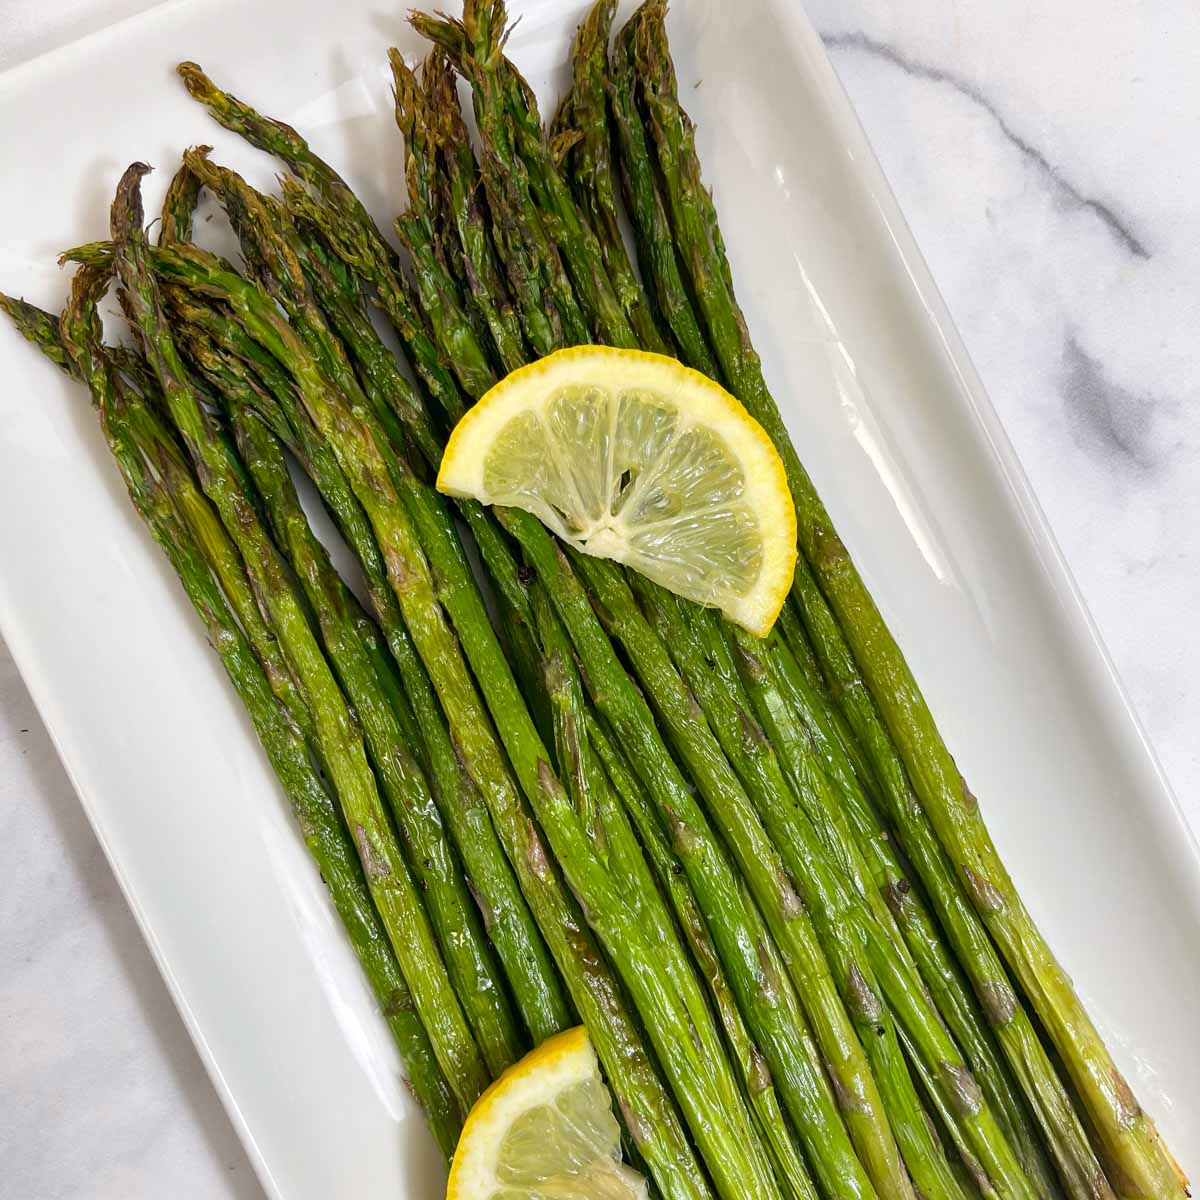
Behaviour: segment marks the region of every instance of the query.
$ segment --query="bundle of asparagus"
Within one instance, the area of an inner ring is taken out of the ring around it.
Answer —
[[[647,0],[612,40],[615,0],[597,0],[574,37],[572,86],[546,130],[530,88],[507,56],[504,0],[466,0],[461,18],[411,17],[432,48],[418,75],[390,52],[409,199],[395,229],[403,260],[344,181],[296,132],[221,90],[193,63],[178,68],[188,90],[223,125],[284,164],[280,196],[262,195],[200,148],[188,151],[168,190],[157,246],[146,239],[137,163],[119,182],[109,240],[66,252],[79,267],[61,318],[0,296],[20,331],[89,390],[132,502],[176,570],[252,720],[393,1033],[412,1087],[447,1158],[475,1099],[528,1048],[581,1019],[595,1045],[623,1125],[626,1155],[666,1200],[718,1197],[1141,1200],[1186,1196],[1186,1185],[1016,893],[915,682],[807,476],[771,396],[743,316],[667,48],[664,0]],[[796,508],[800,554],[790,597],[774,630],[762,640],[619,566],[569,550],[529,513],[446,500],[432,486],[448,429],[507,372],[565,346],[589,342],[669,353],[732,390],[776,443]],[[296,497],[288,459],[304,469],[364,572],[366,606],[338,575]],[[192,214],[202,188],[218,197],[242,245],[243,272],[192,243]],[[104,345],[96,306],[115,279],[135,344]],[[394,326],[416,381],[402,371],[369,318],[376,303]],[[457,76],[471,89],[478,150],[459,108]],[[633,228],[636,260],[621,235],[622,210]]]

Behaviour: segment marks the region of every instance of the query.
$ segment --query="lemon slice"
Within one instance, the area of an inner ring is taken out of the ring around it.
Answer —
[[[791,584],[796,554],[796,518],[781,460],[767,435],[735,398],[713,381],[669,357],[630,350],[583,346],[561,351],[515,371],[489,391],[461,420],[448,441],[437,485],[444,492],[529,511],[570,544],[587,553],[626,564],[675,593],[720,610],[759,636],[770,630]]]
[[[586,1029],[579,1027],[554,1036],[509,1069],[478,1100],[467,1118],[453,1159],[447,1191],[448,1200],[647,1200],[646,1181],[621,1162],[620,1131]]]

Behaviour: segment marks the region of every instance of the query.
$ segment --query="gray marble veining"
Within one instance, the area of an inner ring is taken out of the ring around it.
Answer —
[[[1131,255],[1145,259],[1150,257],[1150,252],[1108,205],[1092,197],[1085,196],[1048,160],[1043,152],[1016,132],[996,105],[976,84],[950,70],[906,58],[895,46],[879,41],[860,30],[822,34],[824,45],[833,54],[843,51],[858,51],[893,65],[911,78],[946,85],[983,109],[994,120],[999,131],[1037,170],[1044,174],[1051,186],[1059,192],[1064,203],[1090,211],[1106,226]]]

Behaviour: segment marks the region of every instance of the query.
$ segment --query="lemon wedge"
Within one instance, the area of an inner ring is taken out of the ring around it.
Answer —
[[[555,353],[511,373],[482,397],[454,428],[441,463],[437,486],[445,493],[530,511],[562,539],[585,553],[626,564],[674,593],[723,611],[729,618],[760,636],[768,633],[790,588],[796,556],[796,518],[782,463],[768,436],[737,400],[718,384],[669,357],[632,350],[582,345]]]
[[[620,1132],[594,1051],[583,1026],[555,1035],[510,1068],[479,1098],[468,1117],[452,1160],[446,1200],[610,1200],[646,1200],[648,1187],[640,1175],[621,1163]]]

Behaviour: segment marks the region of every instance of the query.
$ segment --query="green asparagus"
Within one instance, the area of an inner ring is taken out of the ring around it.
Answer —
[[[150,269],[142,221],[140,181],[149,168],[137,162],[125,172],[113,204],[114,261],[161,388],[165,404],[197,464],[202,486],[238,547],[309,704],[322,753],[355,840],[371,890],[440,1063],[463,1104],[469,1107],[486,1086],[490,1077],[449,980],[417,890],[393,836],[358,730],[313,634],[307,615],[245,489],[230,447],[201,405],[180,361],[164,317],[155,277]]]
[[[303,736],[273,694],[262,668],[232,614],[197,541],[179,515],[163,476],[157,478],[147,467],[171,442],[161,427],[150,444],[150,458],[144,457],[136,430],[159,421],[141,397],[120,387],[101,347],[96,302],[108,285],[108,273],[83,270],[78,274],[61,331],[57,318],[0,295],[0,303],[14,318],[22,332],[62,368],[89,385],[100,415],[102,429],[136,508],[175,569],[253,723],[289,801],[309,851],[317,865],[399,1049],[407,1077],[445,1158],[452,1154],[462,1122],[462,1113],[441,1071],[372,902],[361,867],[333,803],[311,763]],[[218,517],[209,509],[210,544],[222,541]],[[181,448],[173,451],[179,473],[186,474]]]
[[[1122,1198],[1183,1196],[1185,1184],[1146,1112],[1137,1103],[1071,985],[1016,892],[971,795],[957,771],[908,666],[854,566],[792,444],[766,385],[732,288],[711,199],[701,184],[691,127],[679,106],[665,35],[662,0],[649,0],[634,18],[632,35],[675,239],[691,275],[693,291],[729,383],[780,449],[797,509],[799,542],[804,558],[818,579],[822,600],[832,608],[926,812],[954,860],[962,884],[1019,981],[1062,1058],[1100,1139],[1112,1185]],[[807,615],[800,589],[796,598]]]

